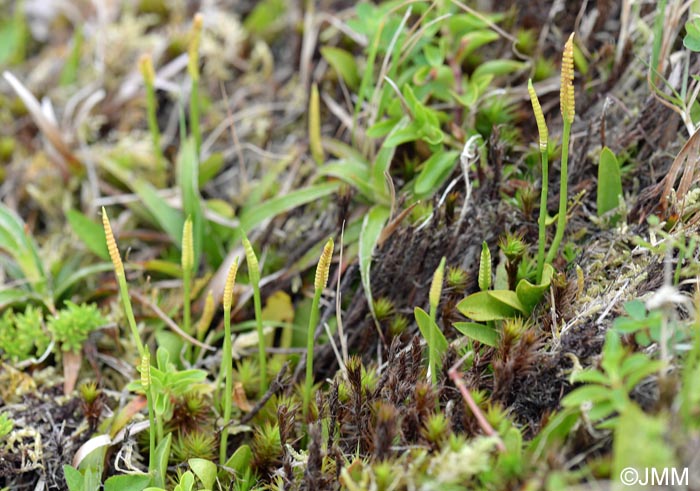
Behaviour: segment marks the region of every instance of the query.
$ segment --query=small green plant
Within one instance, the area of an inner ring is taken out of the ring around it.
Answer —
[[[321,296],[327,285],[333,253],[334,245],[333,239],[330,238],[325,245],[317,265],[314,283],[314,295],[309,320],[307,335],[307,344],[305,381],[303,395],[303,413],[306,418],[310,413],[311,395],[313,383],[313,369],[314,347],[315,330],[318,322]]]
[[[0,413],[0,440],[6,436],[13,430],[14,426],[14,422],[7,413],[3,412],[4,413]]]
[[[660,371],[664,366],[665,362],[652,360],[645,353],[630,353],[622,344],[620,336],[617,332],[611,330],[607,332],[602,354],[601,369],[590,369],[572,373],[571,382],[582,382],[587,384],[574,390],[562,399],[562,406],[576,408],[583,407],[591,421],[599,421],[609,417],[616,413],[624,413],[633,403],[628,395],[640,381],[649,376]],[[607,420],[603,426],[608,427],[615,426],[616,418]]]
[[[149,424],[149,473],[155,479],[156,465],[156,429],[154,403],[154,398],[151,381],[151,372],[150,353],[146,351],[141,360],[140,370],[141,374],[141,385],[145,393],[147,400]]]
[[[618,208],[620,198],[622,195],[622,185],[620,173],[620,167],[616,156],[608,147],[604,147],[601,151],[599,160],[598,173],[597,198],[597,215],[601,216],[610,211]],[[614,217],[613,222],[614,223],[620,217]]]
[[[47,323],[48,330],[52,333],[57,344],[62,351],[68,351],[76,353],[81,351],[83,343],[87,338],[90,332],[107,323],[106,319],[102,315],[95,304],[86,304],[78,305],[66,300],[65,307],[58,312],[56,316],[50,318]]]
[[[225,377],[225,389],[223,394],[224,412],[223,428],[220,444],[220,460],[223,466],[226,460],[226,450],[228,434],[228,426],[231,416],[231,404],[233,388],[233,368],[232,364],[231,323],[230,313],[233,300],[233,290],[238,268],[238,258],[237,256],[228,273],[225,285],[223,298],[224,318],[224,329],[225,329],[222,361],[220,375],[223,373]]]
[[[134,341],[138,349],[140,357],[145,356],[145,348],[140,337],[134,316],[126,281],[125,271],[112,229],[106,211],[103,206],[102,211],[102,218],[108,250],[114,269],[115,274],[119,287],[120,296],[124,308]]]
[[[2,350],[1,359],[16,363],[41,356],[47,348],[50,342],[50,338],[43,328],[43,317],[41,309],[30,305],[22,312],[16,312],[10,309],[6,310],[0,319],[0,344]]]

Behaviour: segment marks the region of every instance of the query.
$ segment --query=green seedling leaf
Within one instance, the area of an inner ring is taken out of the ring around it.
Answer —
[[[132,185],[133,189],[140,198],[157,223],[168,236],[176,247],[181,247],[182,230],[184,222],[184,218],[181,212],[173,208],[162,198],[157,193],[157,189],[145,180],[141,179],[137,179]]]
[[[213,489],[215,481],[216,483],[217,468],[216,464],[208,460],[199,458],[193,458],[188,461],[191,469],[207,490]]]
[[[475,293],[465,298],[457,305],[457,309],[465,316],[478,322],[488,322],[488,321],[512,318],[522,314],[522,304],[521,306],[514,291],[498,290],[495,296],[493,291],[484,291]],[[509,302],[503,302],[501,298],[506,298]],[[511,304],[519,305],[520,307],[515,307]]]
[[[63,467],[66,484],[68,487],[69,491],[84,491],[84,476],[80,471],[75,468],[67,464],[63,466]]]
[[[359,259],[361,279],[366,298],[371,310],[373,310],[373,297],[371,293],[370,274],[372,256],[380,235],[389,216],[389,210],[386,206],[376,205],[369,210],[364,218],[360,234],[359,245]]]
[[[174,491],[192,491],[195,481],[194,476],[191,471],[186,471],[181,477],[178,485],[174,489]]]
[[[414,314],[421,333],[428,343],[432,338],[434,345],[430,346],[428,347],[437,354],[437,360],[447,351],[448,343],[442,332],[437,325],[424,310],[418,307],[414,308]]]
[[[534,285],[525,279],[520,280],[516,288],[516,295],[523,306],[526,314],[529,314],[542,299],[545,293],[549,288],[554,271],[553,267],[549,264],[545,264],[543,271],[542,280],[539,285]]]
[[[247,444],[244,444],[239,447],[229,459],[224,466],[233,469],[238,475],[238,473],[242,474],[245,469],[249,466],[253,456],[252,452],[250,448]]]
[[[225,163],[223,153],[217,152],[211,155],[199,165],[198,186],[201,188],[219,173]]]
[[[499,34],[489,29],[482,30],[476,30],[463,35],[460,41],[460,45],[464,47],[461,53],[460,61],[475,51],[482,46],[495,41],[500,38]]]
[[[88,248],[92,252],[105,261],[110,261],[110,257],[107,248],[104,230],[102,225],[92,221],[82,213],[76,210],[69,210],[66,215],[69,223],[72,229],[78,237]]]
[[[622,195],[622,186],[619,165],[616,156],[608,147],[604,147],[601,152],[599,161],[598,174],[597,201],[597,212],[599,216],[617,208],[619,204],[619,200]]]
[[[496,347],[500,338],[498,332],[494,329],[486,325],[477,323],[467,322],[457,322],[452,324],[456,329],[466,336],[488,346]]]
[[[700,18],[696,17],[685,24],[686,34],[683,41],[684,46],[688,49],[695,52],[700,52]]]
[[[9,306],[24,303],[33,300],[40,300],[40,297],[33,293],[25,290],[10,288],[0,290],[0,310],[2,310]]]
[[[489,289],[491,285],[491,272],[492,274],[491,265],[491,256],[490,251],[486,242],[484,241],[482,244],[482,249],[480,257],[480,263],[478,277],[478,283],[480,290],[485,291]]]
[[[604,401],[609,400],[611,396],[611,389],[607,387],[599,385],[587,385],[576,389],[568,394],[562,399],[561,403],[563,407],[569,407],[576,408],[585,403],[590,403],[595,404]]]
[[[166,437],[161,440],[156,449],[155,456],[156,463],[155,468],[156,474],[154,478],[156,486],[165,487],[167,472],[168,461],[170,456],[170,450],[172,438],[172,433],[168,433]]]
[[[472,75],[473,78],[478,78],[485,75],[499,76],[508,75],[522,70],[528,67],[526,63],[513,60],[503,59],[498,59],[496,60],[490,60],[483,63],[476,68]]]
[[[131,474],[129,475],[119,475],[113,476],[106,480],[104,484],[104,491],[142,491],[147,487],[150,482],[151,476],[147,475]]]
[[[527,311],[520,301],[516,293],[510,290],[491,290],[487,292],[489,296],[504,304],[509,306],[524,314]]]
[[[357,64],[353,55],[347,51],[336,47],[324,46],[320,50],[322,56],[336,71],[343,80],[352,90],[356,90],[360,82],[360,78]]]
[[[567,409],[556,413],[550,417],[547,424],[527,446],[528,453],[532,456],[532,462],[539,461],[544,451],[550,452],[557,448],[565,442],[569,436],[573,428],[579,421],[579,413],[577,409]]]
[[[329,163],[320,168],[318,174],[321,176],[330,176],[338,178],[351,185],[366,198],[373,201],[380,197],[376,196],[373,188],[370,183],[370,173],[369,166],[364,162],[353,159],[345,159]]]
[[[329,182],[310,186],[270,199],[259,204],[243,210],[240,215],[240,223],[243,230],[247,232],[263,221],[307,203],[312,202],[336,192],[340,186],[340,182]]]
[[[0,202],[0,253],[9,255],[19,267],[23,276],[38,295],[44,296],[48,288],[47,280],[36,243],[26,230],[23,221],[11,210]]]
[[[103,263],[98,263],[83,267],[69,273],[71,274],[57,276],[55,279],[54,298],[58,299],[73,286],[80,281],[95,274],[108,271],[113,271],[114,265],[110,262]]]
[[[366,133],[367,137],[376,139],[381,138],[389,134],[397,125],[401,118],[388,118],[390,119],[381,120],[376,123],[367,129]]]
[[[12,63],[21,63],[25,58],[27,40],[29,39],[29,32],[26,21],[25,14],[25,8],[22,2],[14,2],[14,15],[10,18],[4,19],[0,26],[0,66]]]
[[[67,86],[75,83],[80,65],[81,53],[84,38],[82,26],[77,26],[74,32],[71,51],[66,61],[60,77],[60,86]]]
[[[421,198],[433,195],[442,184],[449,176],[456,163],[460,152],[454,151],[438,151],[431,156],[428,160],[424,162],[423,167],[415,182],[414,190],[416,198]]]
[[[197,145],[193,137],[188,137],[181,146],[177,161],[177,175],[179,188],[181,193],[184,216],[190,216],[192,221],[194,257],[193,263],[196,270],[201,255],[203,239],[206,224],[203,215],[201,199],[198,186],[199,178],[199,160],[197,154]],[[181,230],[178,237],[182,236]]]
[[[444,60],[445,53],[441,46],[437,46],[429,44],[423,47],[423,53],[430,67],[436,68],[442,65]]]

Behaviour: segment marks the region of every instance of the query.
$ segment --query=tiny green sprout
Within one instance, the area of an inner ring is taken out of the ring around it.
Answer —
[[[256,360],[251,358],[244,358],[236,363],[236,369],[232,372],[235,376],[234,378],[241,383],[247,396],[252,396],[258,393],[259,388],[260,372],[258,364]]]
[[[389,324],[389,332],[392,337],[400,336],[405,332],[408,327],[409,321],[407,317],[403,315],[397,315],[393,316]]]
[[[421,432],[422,436],[436,449],[439,448],[448,436],[450,431],[450,423],[444,413],[439,412],[431,414],[425,422],[424,426]]]
[[[529,323],[521,317],[513,317],[504,319],[502,327],[503,333],[503,339],[510,339],[515,340],[519,339],[524,332],[530,327]]]
[[[184,462],[193,458],[199,458],[207,460],[212,460],[215,458],[216,438],[214,433],[208,432],[201,430],[196,430],[184,434],[180,433],[174,440],[172,444],[172,453],[176,462]]]
[[[508,277],[508,288],[511,290],[515,290],[517,281],[518,267],[525,253],[527,248],[521,235],[508,233],[499,239],[499,247],[506,257],[507,261],[505,267]]]
[[[394,306],[392,301],[386,297],[381,297],[373,300],[373,307],[376,319],[380,322],[389,319],[393,315],[394,311]]]
[[[506,235],[500,238],[498,245],[508,260],[512,262],[517,262],[525,253],[527,248],[522,236],[523,235],[507,233]]]
[[[502,408],[500,404],[489,404],[484,415],[486,419],[492,427],[497,429],[501,432],[501,427],[508,424],[508,415],[506,410]]]
[[[459,291],[463,291],[466,287],[468,282],[468,273],[464,270],[458,267],[454,267],[450,266],[447,269],[445,281],[448,288]]]
[[[317,266],[316,271],[314,285],[314,293],[307,331],[307,342],[306,365],[305,382],[303,396],[303,413],[306,418],[311,402],[311,394],[313,382],[313,370],[314,340],[316,325],[318,323],[320,299],[323,292],[327,285],[334,247],[333,239],[329,238],[324,247]]]
[[[376,463],[373,467],[377,491],[387,491],[395,488],[395,484],[397,479],[397,470],[394,468],[395,464],[388,460],[383,460],[383,461]]]
[[[537,200],[537,194],[535,188],[531,183],[527,183],[521,188],[517,190],[515,196],[518,208],[520,209],[524,217],[528,219],[532,216]]]
[[[256,467],[264,467],[278,460],[282,453],[282,448],[279,427],[277,423],[271,424],[270,422],[266,422],[256,427],[251,444],[251,448],[253,455],[253,462]]]
[[[258,259],[251,244],[248,239],[244,237],[243,242],[250,282],[253,289],[254,307],[255,311],[256,325],[258,336],[258,361],[260,369],[260,381],[259,394],[261,398],[267,390],[267,373],[264,331],[262,321],[262,312],[260,288],[260,275]]]
[[[81,398],[85,404],[89,405],[94,403],[100,395],[100,391],[96,383],[92,381],[80,385],[79,390]]]
[[[10,417],[8,413],[4,412],[0,414],[0,438],[2,438],[9,434],[13,430],[14,426],[14,421]]]

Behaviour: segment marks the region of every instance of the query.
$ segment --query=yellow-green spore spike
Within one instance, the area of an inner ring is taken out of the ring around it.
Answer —
[[[562,58],[560,98],[560,106],[563,119],[569,123],[573,122],[575,114],[575,106],[573,80],[574,78],[574,55],[573,44],[574,34],[572,32],[565,45]]]
[[[548,130],[540,103],[532,83],[531,78],[528,81],[528,90],[530,97],[531,103],[535,117],[539,135],[539,145],[541,151],[546,151],[548,143]]]

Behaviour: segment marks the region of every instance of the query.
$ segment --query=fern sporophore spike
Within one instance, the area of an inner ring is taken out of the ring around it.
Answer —
[[[574,34],[572,32],[565,45],[562,58],[560,98],[560,106],[563,119],[569,123],[573,122],[575,114],[575,106],[573,80],[574,76],[573,44]]]
[[[313,383],[313,363],[314,351],[315,329],[318,322],[319,314],[319,307],[321,295],[327,284],[334,246],[333,238],[329,238],[324,247],[317,266],[314,284],[314,295],[310,312],[307,333],[307,343],[306,366],[305,381],[303,395],[303,412],[305,419],[308,415],[311,402],[311,395]]]
[[[141,383],[145,391],[148,391],[150,384],[150,378],[151,380],[150,372],[150,354],[147,350],[143,355],[141,359]]]
[[[226,281],[224,289],[223,300],[223,306],[225,311],[229,311],[232,305],[233,294],[233,290],[237,273],[239,261],[237,256],[229,270]]]
[[[194,266],[194,261],[193,226],[191,217],[188,215],[183,227],[181,259],[183,270],[191,271]]]
[[[528,90],[539,133],[539,145],[541,151],[546,151],[548,143],[548,130],[539,100],[533,86],[531,79],[528,79]]]
[[[435,318],[435,313],[439,304],[442,291],[442,287],[444,278],[444,271],[446,258],[443,256],[437,269],[435,270],[431,285],[429,292],[429,301],[431,317]]]
[[[259,265],[257,257],[251,244],[247,238],[244,238],[242,241],[246,257],[246,260],[248,267],[251,283],[258,283],[260,278],[259,273]]]
[[[333,254],[334,246],[333,238],[330,238],[325,245],[317,266],[314,284],[315,290],[324,290],[328,281],[330,266]]]
[[[203,17],[201,13],[197,13],[193,18],[193,22],[190,40],[188,48],[188,72],[192,79],[196,81],[199,80],[199,69],[198,65],[199,61],[199,48],[203,21]]]
[[[124,269],[120,254],[113,233],[105,208],[102,206],[102,218],[106,239],[108,251],[116,273],[118,275],[124,275]]]

